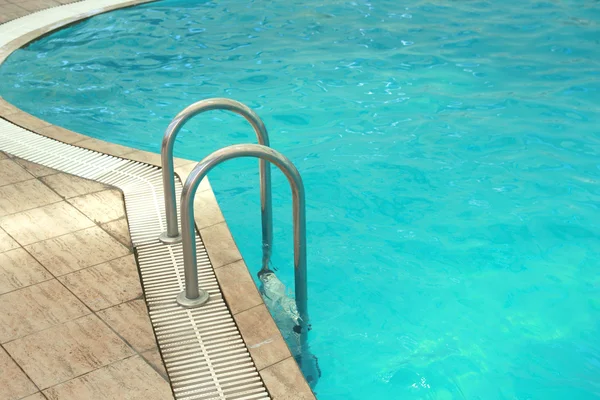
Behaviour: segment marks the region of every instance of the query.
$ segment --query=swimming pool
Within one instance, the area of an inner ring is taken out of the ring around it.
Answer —
[[[265,3],[234,1],[225,3],[166,1],[99,16],[49,36],[12,55],[1,68],[0,95],[41,118],[86,134],[156,152],[165,126],[182,107],[203,97],[228,96],[250,104],[267,123],[274,147],[289,156],[302,172],[307,190],[310,310],[313,327],[311,345],[324,375],[315,390],[321,399],[496,398],[592,399],[600,396],[599,324],[598,231],[596,221],[598,198],[598,97],[597,27],[600,16],[599,6],[570,2],[466,2],[461,4],[416,2],[401,8],[396,2]],[[221,206],[248,265],[256,272],[260,267],[260,228],[256,161],[231,162],[211,175]],[[251,130],[237,117],[215,112],[190,123],[174,148],[177,155],[197,159],[229,143],[254,140]],[[275,230],[274,265],[289,287],[292,282],[290,198],[284,177],[274,174]]]

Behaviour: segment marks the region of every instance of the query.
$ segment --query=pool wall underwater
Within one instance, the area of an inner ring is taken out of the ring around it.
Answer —
[[[218,282],[230,311],[249,351],[262,380],[271,397],[275,399],[312,399],[314,395],[302,375],[273,319],[266,308],[225,221],[208,181],[204,180],[201,184],[195,203],[196,210],[195,221],[215,271]],[[56,7],[36,12],[0,25],[0,65],[14,51],[53,31],[95,15],[117,9],[154,1],[150,0],[85,0],[75,3]],[[95,139],[51,124],[26,113],[0,97],[0,117],[32,132],[68,144],[125,159],[133,160],[160,167],[159,155]],[[175,158],[175,172],[183,182],[195,165],[195,161]]]

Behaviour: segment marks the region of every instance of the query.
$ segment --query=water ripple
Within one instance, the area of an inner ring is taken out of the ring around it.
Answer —
[[[321,399],[591,399],[600,397],[597,383],[600,370],[599,240],[600,116],[599,2],[595,1],[414,1],[406,4],[395,1],[216,1],[168,0],[96,16],[48,36],[14,53],[0,69],[0,94],[23,109],[59,125],[97,137],[156,152],[168,121],[187,104],[206,97],[229,96],[247,103],[263,117],[270,130],[273,146],[287,154],[301,170],[308,192],[310,286],[313,327],[311,345],[324,373],[316,391]],[[253,275],[260,264],[257,162],[235,161],[210,175],[225,214]],[[176,155],[197,159],[224,145],[255,140],[246,123],[228,113],[212,112],[186,126],[175,146]],[[275,264],[288,287],[292,287],[290,202],[286,179],[274,174]]]

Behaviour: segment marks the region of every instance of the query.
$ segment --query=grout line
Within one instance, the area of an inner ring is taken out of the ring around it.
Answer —
[[[61,199],[60,200],[37,206],[30,208],[25,209],[12,213],[7,214],[0,216],[0,223],[3,218],[14,216],[21,213],[31,211],[40,208],[44,208],[44,207],[60,203],[61,202],[65,200]]]
[[[56,239],[72,234],[80,232],[96,227],[96,223],[94,225],[79,229],[62,234],[45,239],[40,240],[30,243],[23,245],[18,242],[20,246],[24,248],[27,247],[40,243],[47,241]],[[57,204],[58,202],[56,203],[51,203],[53,204]]]
[[[198,228],[199,231],[210,228],[223,223],[227,221],[223,220],[209,225],[203,226],[202,228]]]
[[[2,253],[1,254],[7,253],[7,252],[21,249],[25,252],[47,272],[51,277],[51,278],[36,282],[30,285],[23,286],[7,292],[0,294],[0,298],[5,295],[11,293],[37,285],[55,279],[57,279],[55,275],[43,264],[32,254],[26,248],[22,246],[17,242],[19,245],[19,247]]]
[[[78,177],[78,176],[62,172],[57,170],[57,173],[52,175],[61,174],[92,182],[100,184],[105,186],[105,188],[101,190],[91,192],[80,195],[67,198],[68,197],[63,196],[51,187],[48,183],[43,180],[45,177],[38,177],[34,176],[34,179],[36,179],[50,190],[58,195],[63,201],[69,205],[74,208],[82,214],[111,237],[123,245],[132,253],[132,247],[124,243],[118,238],[110,232],[105,229],[100,225],[106,224],[126,217],[125,212],[125,201],[123,192],[118,188],[95,181],[84,178]],[[96,193],[110,190],[118,190],[121,195],[121,205],[124,212],[122,217],[109,221],[102,223],[96,221],[91,218],[85,214],[77,207],[68,200],[81,197]],[[61,235],[31,243],[25,246],[27,246],[56,238],[87,229],[92,228],[90,227],[74,231]],[[19,158],[14,156],[13,160],[22,160]],[[20,213],[19,212],[15,213],[6,215],[14,215]],[[40,261],[36,259],[42,266],[44,265]],[[19,166],[18,162],[14,162]],[[40,208],[45,206],[35,207]],[[22,246],[18,241],[17,243]],[[55,202],[50,204],[56,204]],[[130,239],[131,242],[131,236]]]
[[[64,197],[65,201],[69,202],[71,205],[70,200],[71,200],[90,195],[95,194],[101,193],[106,191],[117,190],[122,193],[118,188],[111,187],[105,184],[106,188],[100,190],[94,191],[93,191],[79,195],[70,197]],[[84,179],[86,178],[82,178],[80,179]]]
[[[61,282],[57,279],[56,279],[65,289],[88,309],[89,313],[70,320],[65,321],[59,324],[56,324],[46,328],[14,339],[0,344],[5,351],[10,355],[4,348],[4,345],[14,342],[45,331],[59,327],[71,322],[77,321],[92,315],[99,320],[120,339],[124,342],[127,347],[134,353],[105,365],[100,366],[84,373],[70,378],[70,379],[60,382],[50,387],[44,389],[42,390],[47,390],[93,372],[118,362],[137,356],[138,356],[144,360],[146,359],[126,340],[111,326],[95,312],[84,302],[81,300]],[[41,389],[28,377],[34,384],[39,392]],[[20,368],[20,365],[13,359],[13,360]]]
[[[121,195],[121,204],[123,211],[123,216],[106,222],[101,223],[94,220],[85,214],[84,215],[89,219],[97,226],[110,236],[128,249],[132,254],[132,248],[133,246],[123,242],[117,237],[102,226],[102,225],[110,223],[121,219],[126,218],[124,193],[119,188],[95,181],[67,173],[62,172],[57,170],[57,174],[62,174],[67,176],[71,176],[76,178],[103,185],[105,188],[101,190],[91,192],[71,197],[66,197],[61,195],[52,188],[48,183],[43,180],[45,177],[36,177],[39,181],[62,198],[65,202],[73,207],[83,214],[83,212],[68,200],[93,194],[111,190],[119,191]],[[129,238],[131,243],[131,238],[128,231]],[[41,242],[39,241],[28,245]],[[76,230],[70,233],[78,232]],[[85,228],[81,230],[88,229],[89,228]],[[61,235],[57,237],[64,236],[65,235]],[[19,160],[19,158],[14,158]]]
[[[35,176],[30,177],[32,178],[21,179],[20,181],[16,181],[4,184],[5,185],[0,185],[0,189],[5,188],[5,187],[15,185],[20,183],[27,182],[35,180]],[[30,175],[29,172],[25,171]]]
[[[152,326],[148,312],[148,309],[146,305],[146,301],[142,293],[140,297],[122,302],[100,310],[94,312],[95,315],[100,319],[120,338],[143,360],[152,368],[169,384],[169,380],[164,376],[162,372],[155,368],[153,364],[143,356],[143,353],[154,350],[158,350],[158,344],[156,339],[153,334],[152,336],[155,345],[151,349],[146,349],[140,352],[130,343],[106,321],[97,313],[99,313],[124,304],[139,300],[143,301],[146,311],[145,315],[147,316],[150,327],[152,330]],[[164,362],[161,356],[160,358],[161,362],[164,368]]]
[[[101,265],[107,263],[123,258],[132,256],[134,254],[130,253],[129,253],[124,255],[113,258],[91,265],[60,275],[54,275],[56,279],[60,280],[60,278],[64,278],[69,275],[93,268]]]
[[[95,311],[93,313],[97,313],[105,311],[115,307],[120,306],[124,304],[139,300],[143,300],[145,305],[145,298],[142,293],[140,296],[123,301],[119,303],[113,304],[107,307],[102,308]],[[140,292],[141,290],[141,284],[140,286]]]
[[[35,177],[33,176],[30,178],[28,178],[20,180],[5,184],[0,185],[0,189],[10,186],[15,185],[21,183],[30,181],[35,180]]]
[[[212,268],[215,270],[215,271],[227,266],[231,265],[232,264],[240,261],[241,259],[242,261],[245,260],[241,257],[235,260],[230,263],[223,265],[215,267]],[[210,256],[209,254],[209,258],[210,260]]]
[[[0,298],[5,295],[24,289],[29,288],[36,285],[47,282],[51,280],[56,279],[44,266],[40,264],[52,277],[47,279],[42,280],[34,283],[16,288],[0,294]],[[12,249],[14,250],[9,250],[11,251],[15,251],[20,249]],[[27,251],[25,250],[21,248],[22,250]]]
[[[155,347],[140,352],[105,320],[101,317],[98,313],[120,305],[134,301],[139,299],[139,295],[137,298],[124,301],[99,310],[94,311],[85,301],[81,299],[73,292],[60,280],[56,277],[43,281],[44,282],[54,279],[87,309],[89,313],[70,320],[63,321],[62,323],[53,325],[48,327],[8,341],[0,345],[12,359],[12,356],[5,350],[3,345],[9,343],[16,341],[41,332],[55,328],[80,319],[94,315],[130,348],[134,353],[133,355],[117,360],[112,363],[98,367],[81,375],[73,377],[66,381],[60,382],[53,386],[54,387],[90,373],[120,361],[130,358],[134,356],[138,356],[154,370],[158,373],[160,377],[168,383],[169,381],[163,376],[162,372],[158,370],[144,357],[142,353],[152,350],[158,347],[158,346],[154,337]],[[25,374],[28,378],[41,393],[41,390],[29,376]],[[22,369],[20,365],[13,359],[14,362]],[[130,256],[128,255],[121,257],[117,257],[116,259]],[[34,286],[43,282],[39,282],[30,286]],[[146,312],[146,316],[150,319],[150,317]],[[142,300],[145,302],[142,295]],[[53,274],[49,271],[48,271],[51,275]],[[71,273],[78,272],[79,271],[75,271]],[[87,269],[92,267],[87,267]],[[44,389],[45,390],[52,387]]]
[[[273,367],[286,361],[290,359],[294,360],[294,358],[292,355],[288,357],[269,365],[262,368],[263,369],[258,370],[260,374],[260,372],[272,367]]]
[[[7,250],[3,252],[2,253],[13,250],[19,248],[23,248],[23,247],[13,236],[0,226],[0,231],[3,232],[11,239],[16,243],[18,247],[16,248]]]
[[[117,174],[122,175],[116,182],[122,183],[122,187],[126,189],[126,200],[128,194],[134,198],[128,198],[133,204],[137,204],[140,200],[138,198],[140,193],[148,193],[155,200],[151,205],[155,206],[151,210],[159,222],[164,220],[164,216],[156,203],[156,197],[161,193],[158,182],[155,182],[156,177],[150,177],[150,169],[155,176],[157,169],[147,166],[148,170],[139,170],[137,164],[144,165],[148,165],[144,163],[131,162],[115,164],[112,168],[103,168],[102,171],[107,171],[107,173],[112,170]],[[236,353],[235,357],[242,357],[254,366],[253,371],[246,371],[241,375],[248,376],[253,382],[247,386],[257,393],[260,391],[258,395],[265,399],[268,398],[268,389],[264,386],[264,382],[258,374],[257,370],[248,349],[243,344],[243,338],[240,333],[232,314],[221,294],[222,292],[221,285],[216,279],[214,272],[210,264],[210,257],[202,244],[202,240],[200,236],[198,243],[198,249],[209,258],[208,264],[203,266],[207,271],[211,271],[209,278],[212,285],[215,285],[214,293],[218,295],[214,298],[215,304],[215,311],[209,311],[209,313],[217,312],[220,314],[226,314],[228,319],[233,323],[234,331],[231,332],[231,339],[240,340],[240,347],[235,349]],[[160,315],[169,308],[173,307],[169,299],[163,299],[164,296],[160,295],[160,288],[155,288],[153,283],[150,295],[150,300],[145,299],[150,309],[154,309],[154,313],[149,313],[150,319],[159,318],[159,322],[162,323]],[[161,255],[163,247],[155,243],[155,241],[146,242],[146,239],[140,239],[139,250],[146,252],[153,252],[158,250]],[[192,318],[191,311],[186,314],[190,314],[187,319],[193,324],[192,329],[198,335],[198,316]],[[115,182],[114,178],[108,179],[105,175],[95,174],[86,174],[83,176],[96,176],[109,182]],[[168,349],[167,358],[177,360],[180,354],[173,354],[172,349]],[[176,275],[181,275],[181,263],[178,261],[174,264]],[[168,246],[169,253],[175,251],[178,255],[181,251],[181,248],[175,248]],[[146,219],[139,220],[141,214],[137,213],[134,222],[140,224]],[[19,154],[26,154],[26,142],[22,150],[17,147]],[[200,346],[204,346],[202,338],[197,336]],[[165,329],[172,329],[170,322],[169,325],[161,328],[161,331]],[[225,394],[224,389],[221,387],[220,393],[222,399]],[[153,324],[153,330],[156,338],[157,325]],[[138,264],[138,273],[142,272],[143,266]],[[147,264],[144,268],[148,267],[154,270],[154,266]],[[158,348],[161,356],[164,356],[162,349]],[[101,319],[95,311],[91,313]],[[56,164],[48,162],[47,165],[51,166]],[[14,140],[9,139],[9,144],[11,144]],[[124,214],[128,215],[127,207]],[[134,256],[136,253],[136,247],[134,247]],[[150,210],[140,209],[139,211],[145,210],[145,212]],[[136,225],[134,229],[141,228]],[[140,354],[134,348],[134,352]],[[159,342],[166,339],[163,337]],[[177,390],[181,392],[182,387]],[[121,159],[120,157],[116,157],[117,160]],[[215,324],[218,327],[220,322]],[[94,222],[94,226],[99,224]],[[86,309],[90,309],[86,304]],[[132,171],[132,165],[134,168],[133,173]],[[83,161],[82,164],[87,165]],[[169,287],[172,283],[168,283]],[[219,320],[223,319],[219,316]]]
[[[146,2],[144,1],[135,1],[137,2],[133,2],[127,3],[128,7],[130,5],[140,4]],[[115,5],[111,4],[110,7],[106,7],[107,11],[109,9],[113,9]],[[126,154],[116,158],[120,158],[127,157]],[[97,225],[101,225],[98,223],[95,222],[97,221],[92,221]],[[103,152],[100,150],[94,150],[97,152]],[[190,163],[194,163],[198,161],[190,161]],[[138,272],[140,272],[140,268],[138,264]],[[161,351],[161,350],[162,349],[158,348],[159,353],[161,353]],[[219,287],[220,289],[220,285],[217,280],[217,284]],[[16,39],[11,42],[12,43],[14,42],[19,39]],[[76,143],[77,142],[74,142],[70,144],[72,145]],[[140,355],[142,358],[142,359],[146,360],[145,359],[144,357]],[[260,377],[257,373],[257,378],[261,378]],[[228,311],[231,315],[231,312],[228,308]],[[95,312],[92,312],[93,314],[97,316]],[[85,140],[85,138],[83,138],[79,141],[84,140]],[[134,254],[136,254],[135,251],[135,246],[134,249]],[[125,210],[126,214],[127,216],[127,210]],[[43,396],[46,396],[44,395],[46,394],[42,393]],[[11,48],[8,48],[8,50],[11,50]],[[154,325],[153,327],[153,333],[154,331]],[[264,381],[263,383],[263,389],[264,387]],[[101,319],[103,319],[99,317],[99,316],[97,317]],[[239,334],[239,329],[238,331],[238,336]],[[208,190],[209,190],[209,188],[205,189]],[[102,226],[99,227],[102,229]],[[115,0],[115,4],[117,3]],[[133,349],[134,351],[135,353],[135,349]],[[161,358],[162,358],[162,354],[161,354]],[[110,222],[109,220],[107,223]],[[213,225],[208,226],[209,227]],[[146,362],[148,362],[147,359]],[[89,373],[93,371],[88,372]],[[75,20],[78,21],[80,20]],[[28,129],[30,128],[25,128]],[[188,164],[187,162],[186,165]],[[199,191],[200,192],[203,190]],[[121,243],[120,240],[119,242]],[[145,242],[144,245],[146,244]],[[109,365],[111,364],[106,364]],[[262,383],[262,378],[261,381]],[[71,19],[73,19],[72,17]],[[89,219],[91,219],[90,217]],[[46,240],[48,240],[47,238]],[[88,266],[87,268],[89,268]],[[267,394],[266,396],[268,396]],[[262,396],[261,398],[263,398]],[[143,165],[143,162],[142,163]],[[142,288],[143,290],[143,287]],[[68,288],[67,289],[68,291]],[[147,304],[147,301],[146,302]],[[85,306],[85,303],[84,304]],[[86,306],[87,308],[87,305]],[[241,335],[240,336],[241,338]]]
[[[58,278],[67,276],[71,274],[97,266],[106,263],[133,255],[133,250],[124,245],[97,224],[95,225],[48,239],[39,241],[23,246],[13,238],[21,248],[38,263],[55,279],[62,283]],[[130,252],[128,254],[120,256],[94,264],[60,275],[56,275],[40,260],[32,253],[31,253],[27,247],[40,243],[69,235],[75,233],[84,231],[95,227],[99,228],[124,247]],[[12,292],[25,288],[26,287],[22,287],[2,294],[0,296]],[[33,286],[46,281],[50,280],[50,279],[26,286],[27,287]],[[75,296],[78,300],[83,301],[76,296]],[[7,233],[11,238],[11,236]]]
[[[65,201],[71,203],[68,201],[77,198],[110,190],[114,190],[115,189],[105,185],[107,187],[106,188],[85,193],[76,195],[76,196],[67,197],[59,193],[46,182],[41,178],[46,178],[46,176],[42,177],[37,178],[40,180],[54,192],[59,196]],[[62,174],[70,176],[76,176],[66,173],[60,172],[57,174],[49,175],[51,176],[55,175]],[[88,179],[78,177],[76,178],[83,179],[90,181]],[[99,182],[92,181],[90,182],[94,182],[97,183]]]
[[[252,384],[253,390],[264,390],[264,396],[268,396],[268,389],[264,385],[264,383],[258,374],[256,367],[255,367],[253,372],[246,372],[251,376],[255,376],[251,379],[255,379]],[[220,301],[223,305],[226,312],[231,320],[234,324],[235,328],[235,334],[232,333],[233,336],[237,336],[243,343],[245,343],[237,325],[235,325],[235,320],[231,312],[230,308],[228,308],[224,299],[223,300],[221,295],[214,299],[220,298]],[[155,187],[155,183],[148,182],[147,178],[143,178],[143,181],[150,186],[150,187],[145,190],[151,190],[152,195],[156,195],[158,193],[158,189]],[[198,335],[197,331],[198,327],[196,323],[194,323],[194,319],[191,315],[191,312],[188,311],[188,317],[194,325],[193,326],[194,332]],[[213,276],[212,279],[218,288],[214,290],[222,293],[221,284],[215,279],[217,278]],[[244,344],[244,352],[245,356],[249,358],[250,362],[252,362],[252,358],[247,347]],[[145,243],[141,245],[144,250],[148,248],[154,247],[155,243],[150,243],[147,247]],[[223,389],[220,385],[216,385],[218,390],[220,387],[219,393],[223,395],[221,398],[225,395]],[[154,211],[159,213],[158,214],[159,219],[161,214],[158,208]],[[96,312],[92,311],[92,314],[101,319]],[[201,337],[198,337],[201,346],[203,346]],[[159,351],[162,357],[163,353],[159,346]],[[202,238],[198,238],[200,244],[200,246],[202,242]],[[83,303],[89,311],[90,307]],[[134,348],[133,350],[135,353],[140,354]],[[174,267],[180,267],[177,262]],[[169,246],[169,251],[173,250],[171,246]],[[153,302],[157,302],[157,300],[153,298]],[[149,314],[151,321],[153,316]],[[153,324],[153,330],[157,327]],[[173,358],[176,356],[170,355],[168,356]],[[139,189],[136,187],[136,194]],[[238,354],[241,358],[242,353]],[[201,250],[204,252],[207,250],[203,249]],[[127,208],[125,212],[127,216]],[[176,251],[181,251],[181,248]],[[135,253],[135,246],[134,248],[134,255]],[[212,274],[214,275],[214,268]],[[94,225],[97,225],[94,221]],[[157,248],[163,248],[158,246]],[[178,275],[181,273],[178,271]],[[161,299],[160,302],[164,302]],[[210,371],[213,373],[214,375],[214,371]],[[262,397],[267,399],[268,397]],[[58,281],[62,284],[60,280]],[[66,289],[70,292],[68,288]],[[147,304],[149,302],[146,300]],[[155,335],[156,337],[156,333],[154,331]],[[133,347],[129,345],[130,348]],[[141,266],[138,269],[139,272],[139,269]],[[173,386],[170,387],[173,388]]]
[[[256,308],[260,308],[262,306],[267,306],[263,303],[261,303],[248,308],[235,314],[236,316],[241,313],[252,310]],[[268,309],[267,307],[267,311],[269,311]]]
[[[38,178],[36,179],[43,178],[49,176],[55,175],[60,173],[60,171],[54,170],[50,168],[42,166],[41,164],[36,164],[19,158],[13,157],[9,158],[13,160],[20,166],[20,167],[24,169],[30,174],[34,176],[34,178]],[[35,175],[33,172],[29,171],[25,165],[21,164],[21,161],[24,161],[34,165],[43,167],[51,170],[52,172],[42,176]]]
[[[27,373],[23,368],[13,357],[6,349],[4,346],[4,344],[0,344],[0,348],[2,348],[2,349],[14,363],[22,372],[27,378],[35,387],[38,391],[39,392],[41,392],[41,389],[39,387]]]
[[[42,389],[45,391],[67,383],[73,380],[83,377],[101,369],[111,366],[119,362],[138,356],[142,357],[140,355],[136,353],[137,354],[132,354],[128,356],[101,366],[97,368],[91,370],[79,375],[72,377],[69,379],[58,383],[52,386]]]
[[[162,371],[158,368],[148,359],[142,354],[140,354],[141,358],[154,370],[170,385],[170,380],[169,380],[167,375],[166,374],[166,367],[164,366],[164,362],[160,353],[158,350],[158,345],[156,348],[150,349],[143,352],[146,353],[155,350],[158,354],[160,361],[163,366],[163,370]]]
[[[41,184],[45,186],[51,191],[54,193],[64,201],[64,196],[62,196],[42,179],[42,177],[36,177],[36,178]],[[15,159],[17,159],[16,157]]]
[[[103,322],[114,334],[118,337],[137,355],[143,358],[140,352],[138,352],[136,348],[130,343],[106,321],[99,315],[98,316],[97,312],[93,312],[95,316]],[[120,303],[123,304],[125,303]]]
[[[50,330],[70,322],[76,321],[83,318],[88,317],[94,313],[92,312],[91,312],[63,322],[61,323],[49,326],[34,332],[29,333],[25,335],[12,339],[2,343],[0,343],[0,345],[5,346],[9,344],[28,337],[36,334]],[[89,309],[85,304],[83,304],[85,307]],[[61,282],[57,280],[59,283]]]
[[[118,190],[121,194],[121,203],[123,210],[123,216],[109,221],[100,223],[94,220],[80,210],[74,205],[68,201],[68,199],[58,193],[51,187],[41,179],[44,177],[33,177],[50,190],[58,195],[62,200],[56,202],[50,203],[29,209],[2,216],[0,220],[5,217],[13,216],[20,213],[36,209],[45,207],[49,205],[56,204],[64,202],[75,209],[87,219],[129,250],[132,254],[132,247],[124,243],[118,238],[110,232],[103,228],[101,225],[110,223],[121,219],[126,218],[125,207],[125,201],[123,192],[118,188],[112,186],[106,185],[106,189],[101,190],[69,198],[70,199],[86,196],[86,195],[111,190]],[[92,226],[76,230],[63,234],[23,245],[19,242],[16,239],[0,226],[0,228],[20,246],[23,248],[31,245],[65,236],[74,233],[95,227]],[[97,183],[101,182],[94,181],[58,171],[60,173]]]
[[[7,158],[5,159],[0,160],[0,164],[11,164],[10,163],[14,164],[26,174],[30,176],[29,178],[28,178],[13,182],[4,184],[0,184],[0,188],[22,182],[30,180],[37,178],[22,166],[13,159]],[[6,161],[9,161],[9,163],[6,163]]]
[[[82,271],[92,268],[96,266],[122,258],[128,257],[133,254],[132,249],[124,244],[101,226],[99,222],[95,221],[86,215],[84,215],[89,219],[98,227],[116,241],[128,249],[129,254],[101,262],[97,264],[91,265],[84,268],[61,275],[56,275],[47,269],[45,265],[26,249],[22,247],[24,251],[25,251],[35,260],[75,298],[80,302],[94,315],[100,320],[116,335],[138,356],[143,360],[161,376],[166,382],[166,380],[158,370],[147,360],[143,356],[138,350],[122,336],[106,321],[97,313],[117,306],[133,300],[124,301],[118,304],[114,304],[106,308],[95,311],[82,299],[67,287],[64,282],[60,279],[76,273]],[[47,183],[42,180],[43,177],[34,177],[60,197],[68,204],[69,204],[83,214],[83,212],[67,200],[70,199],[86,196],[94,193],[98,193],[109,190],[118,190],[121,195],[121,205],[124,212],[125,208],[125,202],[123,192],[117,188],[107,185],[101,184],[105,186],[104,189],[68,198],[59,194]],[[86,228],[68,233],[67,234],[58,236],[59,237],[68,235],[69,234],[93,228],[93,227]],[[61,173],[65,175],[76,177],[77,176],[65,173],[59,171],[58,173]],[[77,178],[86,180],[91,182],[100,183],[88,179],[77,177]],[[105,222],[107,223],[124,218],[125,215],[114,220]],[[53,325],[52,327],[58,326],[71,321],[66,321],[57,325]],[[44,240],[42,241],[51,240],[57,238],[57,237]],[[103,367],[101,367],[88,372],[92,372]],[[154,338],[155,344],[157,348],[156,340]],[[140,292],[141,290],[141,281],[140,284]],[[150,318],[146,312],[148,319]],[[43,282],[39,282],[35,284],[42,283]],[[87,316],[91,314],[86,314]],[[43,242],[39,241],[38,243]],[[21,338],[17,338],[16,340]],[[60,384],[65,382],[61,382]],[[28,285],[33,286],[35,285]]]
[[[129,250],[132,255],[133,253],[133,245],[130,234],[129,233],[129,226],[126,215],[125,217],[120,218],[103,223],[98,226],[102,229],[109,235],[114,239],[124,246]],[[112,233],[103,226],[101,225],[106,225],[116,221],[122,220],[120,219],[125,219],[127,226],[128,232],[127,232],[129,239],[129,243],[125,243],[121,238],[117,237],[117,235]]]
[[[237,263],[241,260],[243,261],[243,258],[236,260],[223,265],[217,268],[218,269],[224,268],[226,267],[230,267]],[[244,263],[245,265],[245,262]]]

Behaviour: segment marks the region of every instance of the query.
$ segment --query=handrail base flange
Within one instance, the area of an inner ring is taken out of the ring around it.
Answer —
[[[208,292],[199,288],[199,295],[196,299],[191,299],[187,298],[185,290],[180,293],[177,297],[177,303],[185,308],[195,308],[200,306],[204,304],[209,300],[210,296]]]
[[[168,235],[168,232],[164,231],[166,232],[161,233],[159,237],[159,239],[162,243],[167,244],[174,244],[179,243],[182,241],[182,237],[180,233],[176,236],[172,237]]]

